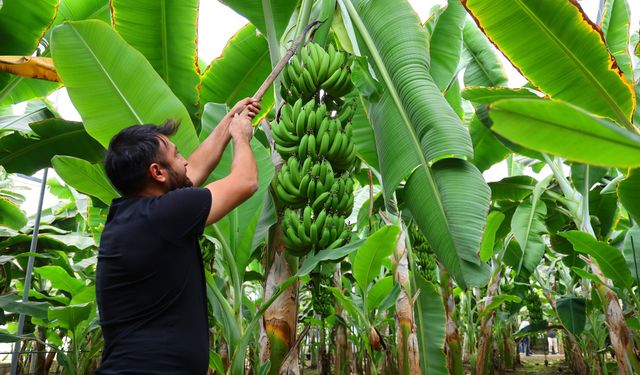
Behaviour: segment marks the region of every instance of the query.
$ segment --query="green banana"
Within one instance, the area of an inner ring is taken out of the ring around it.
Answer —
[[[308,138],[309,134],[304,134],[301,139],[297,149],[299,159],[302,159],[307,157]]]

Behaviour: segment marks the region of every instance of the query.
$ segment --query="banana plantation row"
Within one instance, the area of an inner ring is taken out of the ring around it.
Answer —
[[[98,366],[104,343],[95,302],[96,256],[109,205],[119,194],[107,179],[101,160],[112,136],[129,125],[179,120],[182,124],[172,140],[186,157],[208,136],[234,103],[255,93],[307,24],[320,20],[264,96],[251,145],[259,169],[259,188],[252,198],[205,230],[200,242],[206,278],[210,336],[209,372],[221,374],[300,374],[312,367],[322,374],[493,374],[520,366],[520,348],[537,341],[536,351],[546,350],[546,335],[558,334],[566,364],[574,374],[640,374],[640,201],[640,116],[637,111],[640,71],[637,25],[632,25],[627,0],[603,0],[596,19],[590,19],[577,2],[562,0],[451,0],[422,21],[406,0],[226,0],[220,1],[250,21],[230,39],[220,57],[207,65],[198,59],[196,42],[212,36],[197,35],[198,1],[110,0],[6,0],[0,6],[0,258],[0,341],[22,353],[14,355],[16,373],[92,374]],[[52,167],[58,177],[45,181],[58,202],[37,220],[20,209],[25,199],[10,176],[31,174]],[[46,96],[64,86],[83,122],[64,120]],[[528,80],[522,87],[510,88],[499,52]],[[227,150],[208,182],[225,177],[231,168],[232,150]],[[487,183],[481,174],[498,163],[507,169],[504,179]],[[28,263],[35,262],[31,285]],[[537,179],[524,171],[543,171]]]

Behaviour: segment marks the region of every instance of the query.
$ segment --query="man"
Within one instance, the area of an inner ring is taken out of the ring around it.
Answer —
[[[518,350],[522,353],[524,352],[526,356],[530,356],[532,353],[530,348],[529,337],[526,335],[522,337],[520,344],[520,350]],[[519,331],[523,330],[525,328],[530,325],[528,318],[525,317],[522,321],[519,326]]]
[[[206,374],[208,366],[208,318],[203,264],[197,240],[206,226],[218,220],[253,195],[257,188],[258,179],[256,162],[249,144],[253,131],[251,120],[261,108],[257,101],[247,98],[238,103],[186,161],[168,137],[176,132],[178,124],[169,120],[163,126],[139,125],[124,129],[111,140],[105,159],[105,169],[110,180],[123,196],[113,200],[101,239],[97,264],[96,287],[99,314],[105,343],[98,374]],[[202,188],[193,188],[203,183],[218,163],[225,148],[232,139],[234,155],[229,175]],[[249,115],[239,115],[246,107]]]
[[[554,354],[558,353],[558,340],[555,331],[552,329],[547,330],[548,348],[549,353]]]

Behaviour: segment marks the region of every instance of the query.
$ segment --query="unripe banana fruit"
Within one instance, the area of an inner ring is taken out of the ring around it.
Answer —
[[[285,162],[272,183],[273,194],[282,212],[282,225],[285,245],[289,253],[296,256],[303,256],[310,252],[337,248],[348,242],[351,230],[344,219],[352,213],[354,201],[354,182],[350,174],[356,159],[356,148],[352,138],[353,132],[352,120],[357,104],[355,100],[345,101],[342,97],[353,90],[350,69],[353,60],[346,52],[336,50],[331,44],[327,50],[315,43],[310,43],[300,49],[300,54],[293,56],[283,71],[281,93],[286,103],[281,107],[278,119],[271,126],[276,151],[281,155]]]

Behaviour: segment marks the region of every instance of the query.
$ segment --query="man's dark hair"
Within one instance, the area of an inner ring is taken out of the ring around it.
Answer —
[[[167,120],[160,126],[151,124],[137,125],[131,126],[122,130],[111,139],[105,158],[105,168],[107,175],[114,186],[123,196],[131,196],[142,191],[146,185],[148,179],[147,172],[149,165],[155,162],[165,162],[159,159],[160,135],[170,136],[176,133],[180,122],[173,120]]]

